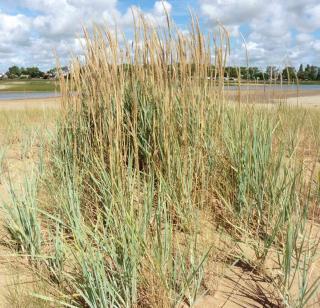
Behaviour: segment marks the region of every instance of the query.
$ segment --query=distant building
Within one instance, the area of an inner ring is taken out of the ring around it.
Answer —
[[[70,72],[69,73],[69,68],[66,66],[61,68],[61,72],[59,73],[61,73],[63,77],[68,77],[68,76]]]
[[[51,73],[45,73],[43,77],[43,79],[48,79],[52,80],[56,79],[56,74],[49,72]]]
[[[61,68],[60,67],[59,72],[57,69],[53,69],[44,74],[44,79],[49,79],[54,80],[59,79],[60,76],[66,77],[65,78],[69,76],[70,72],[68,67],[66,66]]]
[[[30,77],[30,75],[25,74],[21,74],[23,75],[20,75],[20,79],[29,79]]]

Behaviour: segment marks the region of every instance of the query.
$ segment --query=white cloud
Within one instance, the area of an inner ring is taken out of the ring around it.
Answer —
[[[307,33],[300,33],[296,35],[296,40],[298,44],[302,44],[310,42],[312,39],[313,41],[313,36],[311,34]]]
[[[83,27],[91,29],[94,24],[106,26],[112,26],[116,25],[120,30],[124,30],[133,25],[133,12],[138,13],[144,13],[149,20],[158,26],[163,25],[165,20],[165,12],[170,14],[172,10],[172,6],[169,1],[155,1],[152,9],[148,11],[143,11],[139,8],[134,6],[130,6],[123,12],[118,8],[119,0],[15,0],[14,3],[10,0],[1,0],[0,7],[11,9],[27,9],[28,12],[32,12],[32,18],[22,14],[12,15],[0,11],[0,56],[6,59],[5,67],[12,64],[26,65],[38,65],[47,68],[55,64],[55,60],[54,49],[64,62],[72,52],[77,54],[82,50],[81,46]]]
[[[1,64],[7,67],[10,65],[17,64],[22,65],[25,58],[24,51],[31,43],[30,37],[29,35],[32,28],[31,26],[32,24],[31,19],[21,14],[13,15],[6,14],[0,11],[0,54]]]
[[[316,52],[320,52],[320,40],[316,40],[311,42],[311,46],[313,47]]]
[[[264,5],[263,1],[255,0],[201,0],[200,3],[200,8],[202,13],[214,22],[219,22],[227,26],[230,25],[237,25],[247,21],[258,15]]]
[[[182,9],[188,14],[187,0],[179,0],[179,3],[171,1],[152,0],[151,9],[145,10],[132,5],[124,9],[119,0],[0,0],[0,52],[0,57],[5,60],[5,67],[12,64],[27,65],[41,65],[44,69],[55,64],[54,49],[63,60],[68,58],[70,52],[80,53],[82,26],[86,26],[90,30],[94,23],[113,27],[116,23],[119,29],[126,31],[133,25],[132,11],[136,13],[144,13],[147,19],[157,26],[166,26],[166,20],[165,11],[181,18]],[[269,65],[280,65],[291,60],[295,64],[305,61],[319,65],[320,38],[314,32],[320,30],[320,5],[319,0],[198,0],[192,4],[199,14],[200,20],[206,29],[213,30],[219,22],[226,26],[233,38],[232,63],[238,65],[246,63],[246,55],[240,30],[245,38],[250,64],[262,66]],[[185,30],[184,20],[179,19],[179,25]]]
[[[161,26],[166,25],[166,14],[170,14],[172,10],[172,5],[167,1],[155,1],[153,8],[150,12],[144,12],[144,14],[147,20],[152,24],[156,26]]]
[[[167,12],[167,13],[171,14],[170,13],[172,9],[172,5],[167,1],[156,1],[154,5],[154,14],[163,15]]]
[[[319,46],[317,41],[310,42],[314,39],[312,33],[320,28],[320,5],[318,0],[271,0],[267,1],[245,0],[198,0],[202,14],[206,20],[208,26],[215,26],[219,23],[224,24],[233,36],[238,36],[237,29],[243,29],[248,48],[249,60],[252,64],[265,65],[269,64],[274,65],[280,65],[291,60],[299,63],[299,56],[306,61],[315,61],[315,52]],[[239,49],[241,43],[235,46],[232,59],[245,63],[245,52]]]
[[[0,12],[0,48],[4,49],[3,48],[7,46],[9,50],[13,48],[15,44],[24,45],[28,43],[29,39],[28,35],[30,31],[31,27],[31,20],[25,16],[20,14],[12,16]]]

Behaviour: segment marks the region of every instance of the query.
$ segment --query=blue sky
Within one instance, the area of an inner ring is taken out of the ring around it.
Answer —
[[[231,33],[232,49],[229,63],[233,65],[241,65],[245,64],[246,47],[248,52],[250,65],[262,67],[269,65],[283,66],[288,65],[311,64],[320,65],[320,0],[314,0],[172,0],[168,0],[163,2],[167,9],[178,26],[184,30],[188,30],[189,16],[188,8],[191,8],[199,17],[204,31],[214,31],[218,22],[224,24]],[[22,66],[39,66],[44,70],[51,68],[55,63],[54,49],[63,63],[67,63],[71,52],[77,53],[81,52],[80,48],[81,30],[82,25],[90,26],[93,22],[110,25],[114,22],[125,32],[132,27],[132,20],[131,9],[134,7],[147,15],[150,20],[161,26],[164,19],[163,5],[160,1],[140,0],[0,0],[0,72],[15,64]]]

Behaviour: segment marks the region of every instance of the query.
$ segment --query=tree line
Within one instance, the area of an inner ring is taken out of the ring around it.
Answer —
[[[15,65],[16,66],[13,66],[9,67],[6,73],[7,77],[11,79],[18,78],[46,78],[55,77],[57,73],[57,69],[55,68],[49,70],[45,72],[41,70],[37,67],[29,67],[23,68],[25,67],[19,67]],[[68,67],[63,67],[60,69],[64,72],[68,71]]]
[[[269,66],[264,70],[262,70],[257,67],[225,67],[225,77],[237,79],[237,78],[241,77],[241,79],[252,80],[296,80],[296,79],[305,81],[310,80],[314,81],[316,80],[320,80],[320,67],[308,64],[305,68],[301,63],[298,70],[294,67],[290,66],[285,67],[281,69],[274,66]]]
[[[31,67],[23,68],[25,67],[11,66],[6,73],[6,75],[10,78],[20,78],[26,76],[24,77],[37,78],[43,78],[45,74],[43,71],[42,71],[37,67]]]
[[[235,80],[240,78],[247,80],[295,80],[297,79],[305,81],[312,80],[310,81],[320,80],[320,67],[308,64],[304,67],[301,63],[298,70],[294,67],[288,66],[281,69],[274,66],[269,66],[264,70],[257,67],[233,67],[229,66],[225,68],[223,77],[226,78]],[[10,78],[47,78],[54,77],[57,72],[56,68],[51,69],[46,72],[41,71],[38,67],[31,67],[23,68],[25,67],[11,66],[5,74]],[[214,76],[215,67],[213,66],[209,69],[208,76]],[[63,66],[62,71],[67,72],[68,68]],[[128,70],[130,69],[130,65],[126,65]],[[191,65],[191,72],[192,70],[192,63]]]

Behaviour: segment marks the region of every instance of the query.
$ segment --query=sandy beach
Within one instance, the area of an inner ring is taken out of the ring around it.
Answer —
[[[60,99],[59,96],[54,98],[29,99],[9,100],[0,100],[0,110],[14,110],[35,109],[55,109],[59,108],[59,103]],[[290,105],[296,105],[308,107],[320,107],[320,95],[319,91],[303,91],[299,93],[299,96],[293,93],[289,93],[289,95],[286,95],[286,98],[282,98],[282,102],[283,101]]]
[[[31,99],[9,100],[0,100],[0,110],[15,110],[34,109],[55,109],[59,108],[59,102],[60,98],[56,97],[52,98]]]
[[[320,107],[320,95],[319,93],[315,95],[304,96],[296,97],[290,97],[287,99],[287,103],[291,105],[296,105],[308,107]]]

